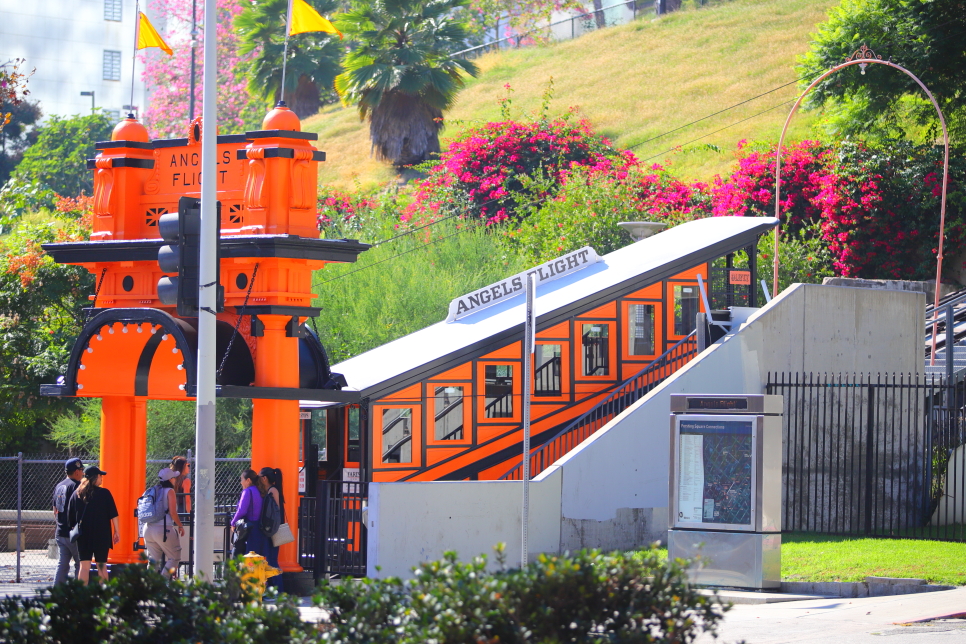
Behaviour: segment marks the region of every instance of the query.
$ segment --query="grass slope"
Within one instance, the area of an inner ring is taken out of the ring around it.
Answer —
[[[869,576],[925,579],[928,584],[966,586],[966,568],[961,564],[966,558],[966,543],[908,539],[880,539],[825,535],[806,533],[784,533],[782,537],[781,564],[781,580],[786,581],[825,582],[862,582]],[[667,558],[667,548],[660,548],[660,556]]]
[[[634,152],[657,163],[671,161],[683,177],[706,179],[727,171],[733,159],[731,152],[740,139],[777,140],[790,106],[783,106],[687,146],[688,142],[796,97],[795,84],[658,140],[647,140],[794,80],[796,57],[805,52],[816,25],[825,20],[828,9],[838,4],[836,0],[733,0],[700,9],[673,13],[656,20],[646,16],[632,23],[595,32],[572,41],[489,54],[477,60],[483,72],[470,82],[447,117],[450,125],[443,135],[455,135],[461,123],[483,122],[499,118],[497,98],[505,94],[504,84],[511,84],[515,112],[536,110],[552,76],[555,88],[552,111],[558,114],[575,105],[602,132],[622,147],[641,144]],[[394,178],[393,170],[371,158],[367,124],[360,122],[356,110],[329,105],[320,115],[306,120],[304,129],[320,133],[320,146],[329,156],[321,168],[320,183],[346,189],[375,187]],[[807,136],[815,116],[804,112],[793,121],[792,138]],[[717,145],[723,152],[710,151],[704,144]],[[666,153],[677,146],[685,146],[682,152]]]

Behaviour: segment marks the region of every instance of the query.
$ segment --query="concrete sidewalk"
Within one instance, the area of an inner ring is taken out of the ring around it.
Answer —
[[[859,598],[827,598],[772,604],[736,605],[727,613],[720,629],[718,641],[730,643],[743,640],[750,644],[825,644],[875,644],[966,643],[966,618],[942,619],[949,616],[966,614],[966,587],[953,590],[907,595]],[[698,637],[697,644],[709,644],[715,641],[709,634]]]

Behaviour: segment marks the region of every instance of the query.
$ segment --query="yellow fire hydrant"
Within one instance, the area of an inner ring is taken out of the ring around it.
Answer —
[[[241,582],[246,589],[261,600],[266,590],[267,580],[272,577],[281,574],[281,571],[269,565],[266,560],[265,557],[254,552],[250,552],[244,556],[241,572]]]

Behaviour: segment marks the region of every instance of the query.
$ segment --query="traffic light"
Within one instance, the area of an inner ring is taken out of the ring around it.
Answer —
[[[177,273],[177,276],[164,276],[158,282],[157,289],[159,301],[166,305],[176,305],[178,315],[184,317],[196,317],[198,313],[200,258],[200,200],[189,197],[180,197],[178,213],[169,213],[161,216],[158,223],[161,238],[169,243],[159,249],[157,262],[164,273]],[[223,288],[220,284],[220,261],[216,261],[217,311],[223,310],[224,296]],[[221,203],[217,202],[217,227],[220,232]]]

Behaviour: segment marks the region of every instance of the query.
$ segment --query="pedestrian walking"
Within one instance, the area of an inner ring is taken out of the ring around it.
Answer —
[[[282,490],[282,472],[280,468],[263,467],[259,472],[259,487],[263,492],[263,497],[271,496],[280,511],[280,523],[285,523],[285,515],[284,496]],[[266,557],[267,563],[278,569],[278,562],[279,546],[275,546],[270,535],[263,535],[265,539],[265,552],[258,553]],[[283,589],[282,575],[277,575],[269,579],[268,585],[276,587],[280,593]]]
[[[53,493],[53,509],[57,525],[55,535],[55,539],[58,549],[58,560],[55,578],[55,584],[60,584],[67,580],[71,562],[74,562],[74,577],[79,578],[80,559],[76,543],[69,541],[70,528],[68,511],[68,504],[70,499],[83,477],[84,467],[81,458],[73,458],[66,461],[65,466],[66,478],[55,487]]]
[[[179,473],[169,468],[162,468],[158,474],[158,483],[150,489],[138,501],[138,514],[144,540],[148,553],[150,564],[157,567],[164,577],[169,578],[176,576],[181,559],[182,547],[180,538],[185,534],[178,514],[175,490],[172,481]],[[145,507],[149,511],[141,511]]]
[[[231,521],[233,536],[232,557],[244,556],[250,550],[264,555],[265,547],[265,539],[260,528],[260,521],[262,509],[262,499],[258,488],[259,476],[252,468],[241,473],[240,482],[243,489],[236,512]]]
[[[89,466],[84,471],[84,477],[71,497],[68,505],[69,525],[72,531],[79,526],[79,531],[76,538],[80,561],[78,577],[86,586],[88,582],[92,561],[96,561],[99,579],[108,580],[107,567],[108,552],[120,539],[117,508],[113,496],[110,491],[101,486],[106,473],[95,466]]]

